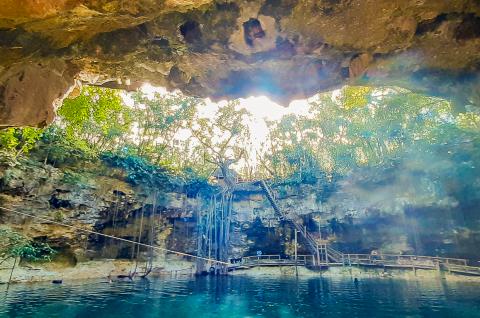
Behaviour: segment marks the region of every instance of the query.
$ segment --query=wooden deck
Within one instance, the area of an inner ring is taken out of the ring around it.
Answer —
[[[271,267],[294,266],[307,266],[305,267],[313,266],[313,262],[314,256],[310,255],[298,255],[297,260],[288,258],[283,258],[279,255],[263,255],[259,256],[251,256],[243,257],[240,262],[234,264],[228,265],[228,271],[255,268],[253,267]],[[314,265],[318,267],[318,264]]]
[[[463,265],[455,265],[449,264],[451,265],[443,265],[445,271],[452,273],[470,276],[480,276],[480,267]]]
[[[239,263],[229,265],[227,270],[246,269],[262,266],[303,266],[313,269],[325,269],[331,266],[354,266],[388,268],[405,269],[420,269],[442,271],[465,275],[480,276],[480,267],[473,266],[469,266],[466,259],[449,258],[413,255],[371,254],[346,254],[336,250],[330,246],[329,242],[313,235],[295,218],[284,213],[276,201],[275,194],[265,180],[243,182],[245,187],[254,187],[258,186],[263,191],[279,219],[289,222],[293,227],[296,232],[301,234],[311,255],[299,255],[296,260],[292,258],[287,259],[283,259],[278,255],[271,255],[251,256],[243,257]]]
[[[328,257],[335,259],[335,264],[343,266],[353,266],[374,267],[385,268],[408,269],[414,270],[419,269],[443,271],[459,274],[476,276],[480,276],[480,267],[470,266],[469,267],[467,259],[465,259],[412,255],[405,255],[383,254],[376,255],[366,254],[345,254],[337,251],[330,247],[327,247]]]
[[[251,256],[243,257],[240,262],[232,264],[228,266],[228,271],[251,269],[255,267],[266,267],[299,266],[305,267],[314,270],[324,270],[330,267],[349,266],[384,268],[412,270],[422,269],[427,270],[443,271],[457,274],[473,276],[480,276],[480,267],[476,267],[467,265],[467,260],[463,259],[411,255],[396,255],[384,254],[380,255],[358,254],[344,254],[336,252],[342,256],[342,262],[332,261],[318,263],[316,255],[299,255],[296,261],[292,258],[283,258],[279,255],[273,255]],[[331,259],[330,254],[327,259]]]

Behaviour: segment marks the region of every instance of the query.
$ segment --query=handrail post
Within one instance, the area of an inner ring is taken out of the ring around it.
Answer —
[[[328,266],[329,262],[328,255],[327,245],[325,243],[324,248],[325,254],[325,258],[327,266]]]
[[[294,249],[295,255],[295,269],[296,275],[298,278],[298,273],[297,260],[298,262],[297,257],[298,257],[297,252],[297,231],[295,228],[295,237],[294,235],[295,243],[295,251]]]

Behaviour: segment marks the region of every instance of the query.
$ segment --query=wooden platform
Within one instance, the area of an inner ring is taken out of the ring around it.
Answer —
[[[380,255],[358,254],[342,254],[338,252],[343,258],[342,262],[334,261],[330,261],[318,263],[315,256],[311,255],[298,255],[297,262],[293,259],[285,259],[278,255],[247,256],[242,258],[240,262],[228,266],[228,271],[241,270],[245,270],[257,267],[267,267],[300,266],[305,267],[311,270],[318,271],[326,270],[330,267],[353,266],[372,268],[387,268],[394,269],[415,270],[419,269],[428,270],[443,271],[463,275],[476,276],[480,276],[480,267],[468,266],[467,261],[463,259],[445,258],[424,256],[406,255]]]
[[[234,264],[228,265],[228,271],[247,269],[258,267],[272,267],[293,266],[297,265],[298,266],[306,266],[307,264],[305,258],[306,257],[298,258],[296,262],[294,259],[287,259],[283,258],[279,255],[263,255],[259,256],[251,256],[243,257],[240,262]]]
[[[330,242],[321,239],[308,232],[306,228],[298,218],[286,214],[277,203],[274,192],[266,181],[267,180],[260,180],[241,182],[239,189],[251,189],[256,187],[262,190],[280,220],[284,220],[290,223],[295,231],[295,236],[300,233],[305,242],[307,247],[312,255],[298,255],[296,259],[283,259],[278,255],[249,256],[242,258],[240,263],[229,265],[228,270],[245,269],[261,266],[304,266],[316,270],[321,270],[326,269],[331,266],[354,266],[403,269],[418,269],[442,271],[465,275],[480,276],[480,267],[469,266],[466,259],[462,259],[438,257],[413,255],[371,254],[347,254],[336,250],[330,246]]]
[[[480,267],[471,266],[463,265],[444,265],[442,270],[449,271],[447,272],[458,274],[470,276],[480,276]]]

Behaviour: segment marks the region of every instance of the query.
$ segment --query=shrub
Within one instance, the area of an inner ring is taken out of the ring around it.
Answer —
[[[46,243],[34,241],[19,233],[8,228],[2,227],[0,230],[0,259],[5,260],[14,257],[19,257],[26,260],[33,261],[50,261],[55,251]]]

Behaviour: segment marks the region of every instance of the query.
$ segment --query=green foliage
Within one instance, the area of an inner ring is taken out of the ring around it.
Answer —
[[[130,156],[132,155],[124,156],[111,153],[105,153],[100,157],[104,162],[113,167],[124,169],[127,173],[127,181],[134,185],[142,184],[151,187],[172,187],[172,182],[167,169],[151,164],[144,158],[137,156]]]
[[[173,189],[183,187],[188,196],[193,196],[202,191],[212,191],[207,179],[190,168],[184,169],[181,174],[173,174],[166,168],[150,163],[144,158],[132,155],[120,155],[112,153],[103,153],[102,160],[110,166],[124,169],[127,173],[127,182],[136,185],[140,185],[152,188]]]
[[[14,257],[20,257],[23,259],[31,261],[49,261],[51,257],[56,253],[47,243],[37,242],[31,240],[23,235],[8,228],[2,227],[0,229],[0,259],[6,259]]]
[[[65,100],[58,112],[60,118],[42,133],[35,155],[42,161],[57,166],[72,166],[85,160],[94,161],[100,158],[114,166],[122,167],[128,171],[128,180],[134,184],[165,185],[171,183],[176,185],[180,183],[193,189],[204,187],[207,178],[213,169],[211,159],[214,155],[217,161],[228,155],[238,153],[240,136],[245,136],[246,127],[237,121],[242,119],[245,113],[241,111],[237,112],[233,103],[219,110],[214,123],[209,123],[207,119],[199,117],[197,109],[204,101],[175,93],[157,93],[152,96],[139,92],[130,95],[134,104],[128,107],[118,91],[94,87],[84,87],[78,97]],[[212,137],[203,133],[202,129],[229,134],[228,140],[211,142]],[[74,184],[83,183],[72,171],[64,174],[64,182]],[[17,141],[5,133],[5,144],[15,147],[11,140]]]
[[[207,118],[197,117],[194,125],[192,128],[192,134],[195,140],[198,144],[194,150],[203,156],[203,164],[211,171],[216,168],[228,169],[230,165],[242,159],[247,159],[250,137],[249,130],[244,121],[251,115],[245,109],[237,110],[238,102],[234,101],[218,109],[212,118]]]
[[[369,87],[355,86],[345,86],[342,91],[342,104],[345,110],[351,110],[357,108],[361,108],[366,106],[370,100],[370,95],[373,91],[373,88]]]
[[[457,120],[457,124],[459,128],[473,132],[479,133],[480,131],[480,114],[476,113],[462,113],[458,115]]]
[[[22,154],[26,154],[34,147],[36,143],[40,138],[42,134],[42,129],[35,128],[29,127],[23,128],[10,128],[0,131],[0,148],[4,151],[13,155],[15,159]]]
[[[333,93],[319,95],[311,102],[308,116],[286,115],[278,121],[268,123],[270,131],[268,138],[253,161],[252,141],[247,124],[249,113],[239,107],[238,101],[230,102],[207,118],[198,111],[205,106],[203,101],[176,93],[158,93],[151,95],[138,92],[130,96],[134,105],[126,105],[119,91],[94,87],[85,87],[77,98],[67,99],[59,110],[60,120],[44,131],[32,128],[4,130],[0,132],[1,149],[15,158],[23,153],[34,152],[41,161],[55,165],[73,165],[86,160],[102,160],[112,166],[125,169],[130,183],[153,186],[184,187],[191,189],[193,194],[208,188],[206,180],[216,168],[224,169],[234,164],[242,167],[243,178],[271,177],[289,183],[314,183],[320,180],[330,180],[337,175],[344,175],[357,167],[374,167],[388,164],[415,153],[436,155],[446,153],[453,160],[464,160],[463,170],[457,173],[470,173],[473,166],[480,161],[479,147],[480,115],[473,113],[465,113],[454,116],[447,101],[418,94],[397,88],[346,87]],[[75,184],[84,182],[78,174],[66,172],[64,182]]]
[[[66,142],[86,154],[96,155],[104,151],[110,151],[115,150],[122,141],[125,135],[130,131],[132,119],[132,113],[130,108],[124,104],[119,92],[115,90],[96,87],[84,87],[80,95],[73,99],[66,99],[58,112],[60,119],[60,124],[64,129]]]
[[[36,148],[36,153],[42,158],[44,158],[44,162],[54,166],[65,165],[73,165],[82,160],[87,159],[94,158],[94,153],[88,148],[78,146],[78,142],[68,137],[65,130],[56,124],[53,124],[44,131],[40,140]]]
[[[203,104],[201,100],[176,93],[172,93],[162,94],[156,93],[152,96],[147,96],[141,92],[137,92],[132,96],[134,103],[134,110],[133,112],[137,128],[134,134],[135,142],[130,143],[128,147],[130,153],[139,156],[146,158],[151,162],[170,169],[178,171],[190,165],[184,152],[189,152],[190,145],[188,140],[180,140],[177,135],[182,131],[187,130],[192,124],[193,119],[197,111],[197,106]]]
[[[187,196],[192,197],[199,193],[210,194],[214,192],[214,188],[208,182],[208,178],[200,174],[196,171],[191,168],[186,168],[182,174],[182,179],[183,189],[187,195]]]
[[[63,222],[65,219],[65,215],[61,210],[57,210],[54,215],[54,220],[57,222]]]
[[[88,181],[85,176],[79,173],[77,173],[71,170],[66,170],[63,175],[62,181],[67,184],[83,187],[85,187],[88,183]]]
[[[245,109],[237,110],[238,102],[234,101],[218,109],[212,118],[197,118],[195,127],[193,129],[193,135],[203,147],[206,154],[211,160],[220,162],[230,156],[234,156],[238,157],[245,149],[250,137],[248,128],[245,123],[245,118],[251,115]]]
[[[248,129],[244,122],[247,113],[243,110],[237,110],[238,102],[231,103],[219,109],[213,118],[203,118],[198,112],[199,106],[204,106],[202,100],[177,93],[164,93],[146,94],[139,91],[130,95],[133,105],[128,106],[119,91],[95,87],[84,87],[77,98],[66,99],[58,111],[59,119],[41,134],[34,135],[31,129],[20,130],[14,129],[7,130],[0,134],[0,140],[5,148],[18,150],[24,153],[32,148],[36,140],[40,138],[35,154],[37,159],[52,165],[71,167],[85,160],[94,161],[100,158],[114,166],[125,168],[128,172],[128,180],[135,184],[145,183],[150,185],[181,184],[192,189],[204,187],[207,179],[215,167],[238,160],[245,155],[248,141]],[[64,176],[64,182],[74,184],[83,183],[74,173],[68,172]]]
[[[357,167],[383,165],[406,156],[411,151],[418,153],[438,153],[452,150],[447,147],[455,147],[451,142],[471,142],[477,139],[474,133],[479,131],[480,123],[480,116],[471,113],[461,114],[455,118],[452,113],[450,104],[445,100],[412,93],[405,90],[394,88],[381,88],[373,90],[365,87],[346,87],[341,92],[338,98],[331,94],[324,94],[312,101],[309,116],[286,115],[278,122],[270,122],[270,134],[263,157],[260,161],[265,169],[274,177],[282,179],[290,179],[305,182],[305,178],[312,180],[324,172],[328,175],[335,173],[345,174]],[[465,155],[470,150],[461,147],[455,149]],[[479,151],[471,149],[470,156]]]

